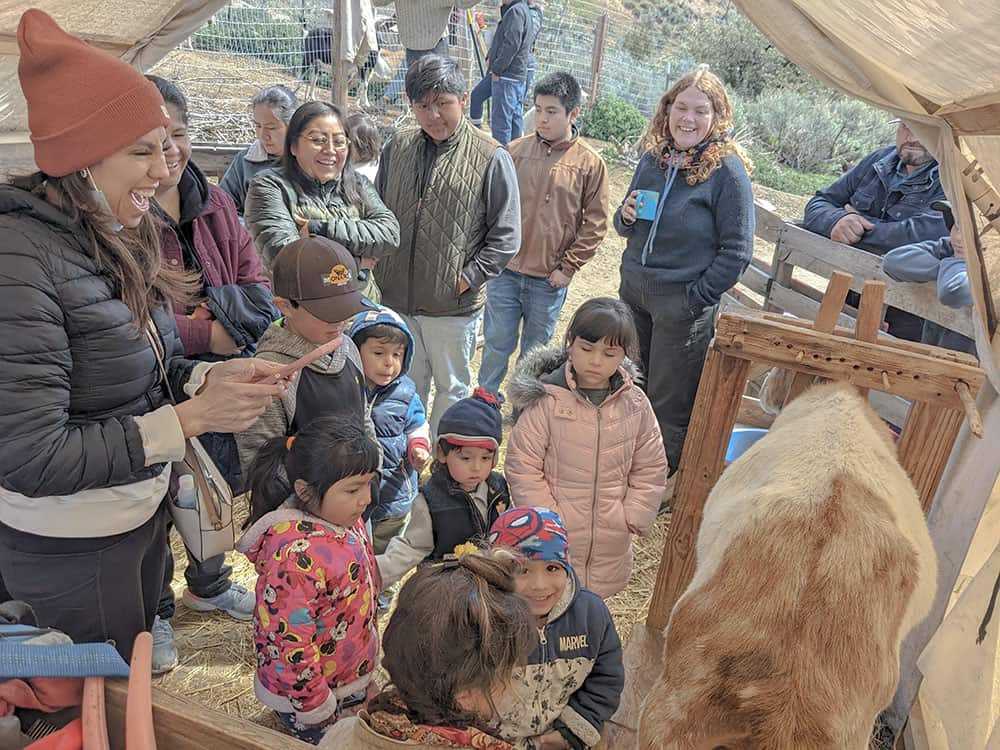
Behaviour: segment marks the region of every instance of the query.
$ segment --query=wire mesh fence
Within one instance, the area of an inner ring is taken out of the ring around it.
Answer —
[[[181,46],[172,51],[152,72],[176,81],[189,97],[194,135],[198,140],[245,144],[254,138],[248,107],[251,97],[264,86],[284,84],[296,92],[300,100],[331,98],[329,73],[321,66],[315,71],[305,65],[306,48],[324,47],[329,61],[331,0],[233,0]],[[615,96],[628,102],[649,116],[668,81],[684,65],[662,53],[657,29],[642,25],[624,8],[595,0],[544,0],[542,26],[535,47],[537,78],[559,69],[572,73],[590,94],[596,82],[600,96]],[[407,112],[402,90],[405,65],[392,5],[375,8],[379,46],[389,81],[370,77],[366,85],[357,75],[347,94],[350,108],[363,108],[382,125],[391,125]],[[471,89],[482,77],[482,59],[499,16],[499,3],[483,4],[469,11],[453,10],[446,31],[450,54],[462,67]],[[477,15],[485,20],[485,29],[478,26]]]

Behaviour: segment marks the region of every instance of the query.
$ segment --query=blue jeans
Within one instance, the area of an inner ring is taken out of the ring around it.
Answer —
[[[470,393],[472,380],[471,363],[475,350],[481,313],[478,311],[468,316],[402,316],[414,339],[414,354],[408,374],[415,383],[417,393],[425,405],[429,404],[430,385],[433,379],[435,390],[435,397],[429,411],[429,421],[432,433],[436,435],[438,424],[442,415],[447,408]]]
[[[491,131],[494,139],[503,145],[521,136],[523,132],[523,105],[525,86],[525,82],[502,77],[491,81],[492,87]]]
[[[442,38],[431,50],[415,50],[405,49],[405,55],[404,60],[399,66],[394,74],[392,79],[383,96],[387,101],[392,102],[398,99],[405,89],[405,76],[409,66],[413,65],[419,59],[429,54],[436,54],[449,57],[449,47],[447,38]]]
[[[478,124],[482,121],[485,102],[492,96],[492,77],[487,74],[472,90],[470,96],[470,105],[469,118]],[[533,106],[533,101],[528,102],[527,98],[532,96],[532,87],[535,70],[529,67],[526,75],[524,99],[521,110],[515,114],[516,135],[512,132],[512,140],[523,135],[523,113],[526,107]]]
[[[520,333],[520,357],[533,349],[548,345],[567,295],[567,288],[555,288],[544,278],[531,277],[505,269],[500,275],[488,282],[484,321],[485,342],[479,376],[479,385],[495,394],[500,395],[500,386],[506,374],[510,357],[518,345],[519,329],[523,320],[523,329]]]
[[[478,122],[482,122],[485,101],[491,97],[492,91],[492,77],[487,73],[472,90],[470,94],[470,106],[469,115],[471,120]]]

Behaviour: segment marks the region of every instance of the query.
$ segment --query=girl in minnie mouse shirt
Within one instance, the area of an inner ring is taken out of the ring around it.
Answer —
[[[329,725],[362,709],[375,688],[371,678],[378,664],[379,642],[376,617],[380,578],[361,515],[371,501],[380,458],[379,447],[359,423],[338,416],[312,420],[295,438],[278,437],[262,445],[249,472],[251,507],[249,527],[237,546],[254,564],[257,572],[254,641],[257,663],[254,685],[257,699],[274,710],[287,728],[300,739],[317,744]]]

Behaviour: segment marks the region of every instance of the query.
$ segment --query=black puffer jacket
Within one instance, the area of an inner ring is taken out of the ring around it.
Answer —
[[[4,489],[30,497],[73,494],[85,490],[130,484],[159,474],[163,465],[146,466],[142,439],[134,417],[151,411],[167,403],[155,356],[145,336],[137,333],[112,279],[102,274],[88,251],[86,237],[57,208],[27,192],[7,185],[0,186],[0,394],[0,482]],[[160,309],[154,317],[168,355],[168,372],[175,395],[180,399],[194,363],[176,356],[181,350],[172,315]]]

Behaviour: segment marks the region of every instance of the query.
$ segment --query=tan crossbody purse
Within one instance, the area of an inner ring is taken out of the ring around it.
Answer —
[[[168,498],[168,509],[189,553],[199,562],[234,549],[236,540],[236,530],[233,518],[233,497],[231,489],[197,437],[188,438],[184,460],[172,463],[172,471],[178,478],[184,475],[192,475],[197,493],[197,502],[195,508],[178,507],[172,498]],[[166,372],[162,339],[154,323],[150,321],[146,334],[156,356],[161,376],[171,402],[176,403]]]

